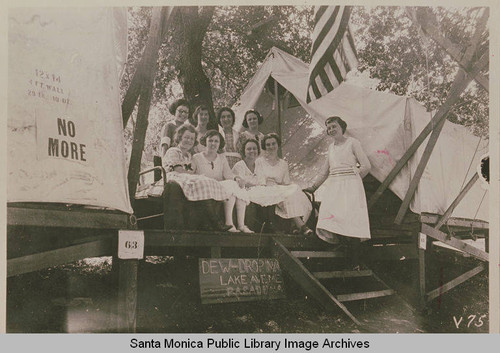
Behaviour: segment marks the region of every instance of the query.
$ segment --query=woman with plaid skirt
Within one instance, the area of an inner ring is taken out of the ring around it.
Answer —
[[[216,216],[214,204],[215,200],[222,201],[230,198],[230,194],[227,193],[219,182],[211,178],[201,175],[195,175],[192,166],[191,149],[195,146],[196,142],[197,133],[194,127],[190,125],[183,125],[176,132],[174,139],[175,146],[168,149],[163,158],[162,162],[166,172],[167,183],[177,186],[169,189],[171,192],[164,197],[168,197],[167,208],[167,215],[171,222],[170,228],[178,229],[183,227],[183,213],[179,206],[184,198],[190,201],[198,201],[197,206],[201,207],[211,223],[211,230],[221,231],[225,231],[232,228],[221,223]]]

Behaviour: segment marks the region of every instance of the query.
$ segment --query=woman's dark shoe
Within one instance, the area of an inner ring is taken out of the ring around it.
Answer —
[[[221,232],[225,232],[231,229],[232,225],[226,225],[219,221],[212,225],[211,230]]]

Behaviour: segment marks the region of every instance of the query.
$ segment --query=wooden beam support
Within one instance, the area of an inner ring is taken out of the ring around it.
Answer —
[[[147,72],[154,69],[155,67],[148,66],[149,57],[145,53],[150,49],[146,45],[143,56],[137,66],[136,70],[125,95],[122,104],[122,111],[123,127],[125,128],[134,109],[141,92],[143,83],[147,75]],[[165,17],[161,24],[160,35],[160,45],[167,32],[168,26],[168,18],[172,15],[173,7],[165,7],[161,9],[165,13]],[[158,44],[157,51],[160,47]],[[150,28],[150,35],[151,33],[151,27]]]
[[[210,248],[211,254],[211,258],[221,258],[221,247],[219,246],[214,246]]]
[[[368,277],[370,277],[374,273],[370,270],[346,270],[344,271],[326,271],[314,272],[312,273],[316,278],[321,279],[344,278]]]
[[[9,277],[31,272],[54,266],[68,263],[90,257],[109,256],[112,252],[112,245],[110,236],[105,238],[105,239],[59,249],[29,255],[10,259],[7,262],[7,276]]]
[[[433,130],[430,137],[423,154],[420,160],[416,170],[411,180],[405,196],[399,209],[395,219],[394,223],[399,225],[401,224],[406,213],[413,198],[415,192],[420,182],[421,177],[424,172],[433,150],[436,144],[443,127],[446,121],[446,114],[449,112],[446,112],[443,119],[439,123]]]
[[[462,189],[457,197],[448,208],[440,219],[434,227],[436,229],[440,229],[446,222],[450,217],[456,207],[461,201],[479,178],[479,177],[478,173],[474,173],[473,177],[472,177],[466,185],[463,190]]]
[[[461,275],[441,286],[431,291],[426,294],[426,301],[430,301],[448,291],[478,274],[482,272],[486,267],[482,264],[473,269]]]
[[[343,251],[291,251],[292,255],[298,258],[344,258],[345,256],[345,252]]]
[[[138,260],[122,260],[118,259],[118,279],[119,283],[118,294],[118,313],[117,317],[118,321],[117,326],[118,332],[131,333],[136,333],[136,318],[137,296]]]
[[[130,199],[133,205],[138,181],[139,181],[140,164],[144,147],[145,137],[148,124],[148,119],[154,79],[156,72],[158,57],[158,52],[162,39],[161,35],[162,31],[163,22],[167,20],[172,10],[172,7],[154,7],[153,10],[148,40],[143,56],[144,66],[148,69],[144,71],[140,97],[137,118],[133,141],[128,174],[128,183]]]
[[[274,78],[274,94],[275,98],[274,102],[276,106],[278,125],[278,133],[281,143],[278,151],[280,159],[281,158],[283,157],[282,152],[283,139],[282,132],[281,109],[280,105],[279,92],[279,85],[278,81]]]
[[[424,33],[438,45],[448,53],[452,58],[456,60],[459,65],[463,70],[467,69],[469,59],[462,57],[466,50],[462,47],[452,42],[448,39],[440,34],[440,30],[425,17],[429,16],[429,12],[423,8],[419,8],[419,10],[416,14],[416,16],[410,16],[414,22],[416,22],[421,28]],[[489,15],[489,9],[485,8],[483,15],[478,24],[478,29],[481,29],[476,33],[483,33]],[[489,79],[483,75],[479,73],[474,78],[485,90],[489,92]]]
[[[394,294],[394,290],[390,289],[386,289],[384,290],[367,292],[355,293],[346,294],[338,295],[337,297],[340,302],[353,301],[362,300],[392,295]]]
[[[37,208],[13,207],[9,206],[7,209],[7,225],[12,226],[22,225],[25,226],[55,227],[85,228],[98,229],[123,229],[127,227],[129,216],[128,214],[111,211],[78,209],[74,210],[57,210]]]
[[[425,306],[426,280],[426,254],[424,249],[420,249],[416,250],[418,251],[418,284],[419,302],[419,306],[422,308],[426,307]]]
[[[440,107],[438,111],[431,120],[432,125],[430,127],[433,131],[417,168],[410,183],[409,187],[395,221],[396,224],[401,224],[403,218],[407,210],[420,181],[422,175],[436,143],[449,111],[459,98],[463,91],[474,77],[478,73],[487,65],[489,61],[488,54],[484,53],[468,74],[463,70],[459,70],[445,102]],[[425,131],[428,125],[420,135]]]
[[[233,248],[256,248],[269,246],[273,239],[278,239],[284,246],[297,248],[308,247],[316,247],[322,243],[314,238],[305,238],[299,235],[253,234],[254,235],[227,233],[228,232],[219,233],[213,232],[175,231],[145,230],[145,254],[149,256],[151,250],[161,247],[210,247],[215,246]]]
[[[286,249],[276,238],[273,245],[273,250],[282,268],[288,272],[291,276],[303,289],[305,291],[314,298],[327,309],[332,310],[339,308],[357,325],[360,326],[361,324],[347,308],[339,301],[305,268],[303,264]]]
[[[450,217],[444,224],[451,227],[459,227],[479,229],[485,230],[489,229],[489,223],[485,221],[453,217]],[[422,213],[420,216],[420,222],[432,225],[436,224],[439,220],[441,216],[436,214]]]
[[[449,236],[445,233],[433,228],[426,224],[422,224],[422,232],[428,236],[434,239],[442,242],[461,251],[465,252],[481,260],[485,261],[489,261],[489,254],[473,246],[468,244],[461,240]]]

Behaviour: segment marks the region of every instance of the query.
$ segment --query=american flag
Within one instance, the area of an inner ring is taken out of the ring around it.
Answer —
[[[336,88],[344,79],[347,73],[353,68],[357,66],[357,57],[353,39],[349,27],[349,20],[351,12],[351,6],[316,6],[315,11],[315,24],[312,36],[312,41],[311,60],[307,95],[307,103],[319,98]]]

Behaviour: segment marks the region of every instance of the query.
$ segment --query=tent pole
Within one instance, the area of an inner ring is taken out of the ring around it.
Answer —
[[[132,113],[134,109],[142,89],[142,84],[144,80],[144,77],[151,68],[145,61],[147,55],[143,55],[137,66],[136,70],[127,90],[122,103],[122,111],[123,127],[125,128]],[[160,45],[167,32],[168,26],[168,21],[163,21],[161,28],[161,36]],[[170,7],[165,9],[167,15],[166,20],[170,14],[171,17],[174,7]]]
[[[148,69],[143,72],[143,80],[140,94],[136,125],[134,133],[130,163],[128,173],[128,183],[130,200],[133,206],[137,185],[139,178],[140,166],[144,147],[146,131],[148,124],[148,118],[153,87],[153,83],[157,67],[158,51],[162,41],[162,23],[168,20],[172,11],[172,7],[155,7],[153,10],[148,40],[143,56],[144,67]]]
[[[436,225],[433,227],[436,229],[440,229],[442,225],[444,225],[449,218],[456,207],[461,201],[479,178],[479,177],[478,173],[474,173],[474,175],[469,181],[466,186],[462,189],[457,197],[448,208],[443,215],[438,221]]]
[[[282,147],[281,147],[283,144],[282,133],[281,112],[279,96],[279,85],[276,79],[274,79],[274,88],[275,104],[277,108],[278,128],[278,135],[281,141],[278,152],[280,158],[282,158],[283,157],[282,152]]]
[[[459,45],[452,42],[448,39],[440,34],[438,28],[432,24],[429,18],[430,13],[422,8],[419,10],[409,14],[413,22],[420,26],[423,32],[431,39],[449,54],[452,58],[456,60],[460,67],[466,70],[469,59],[461,55],[465,50]],[[480,36],[486,26],[487,20],[489,16],[489,8],[485,8],[482,16],[479,21],[477,34]],[[489,92],[489,79],[485,76],[479,73],[478,73],[474,79],[487,91]]]

